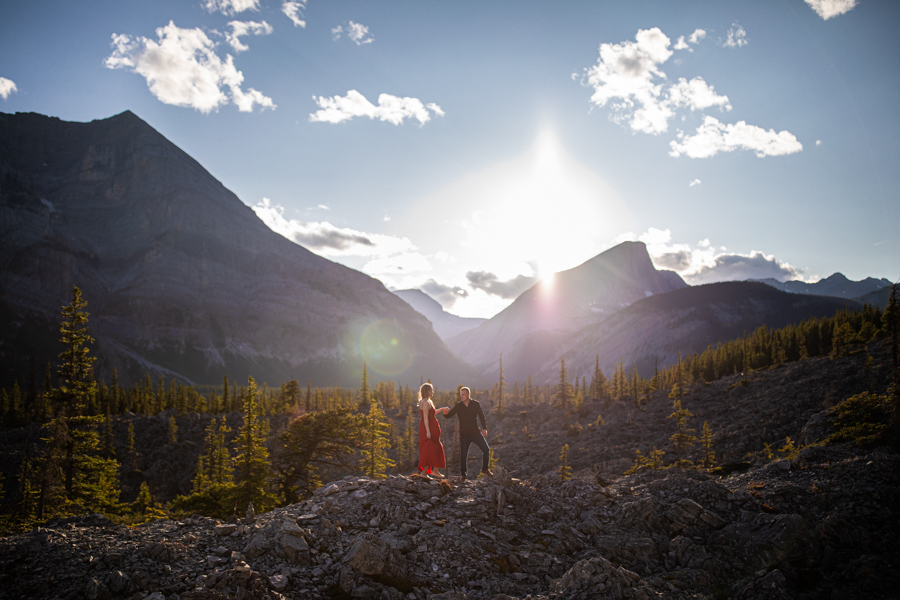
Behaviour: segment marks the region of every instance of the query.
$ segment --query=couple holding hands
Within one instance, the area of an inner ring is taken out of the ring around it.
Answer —
[[[444,449],[441,440],[441,428],[436,416],[440,412],[446,419],[456,415],[459,420],[460,464],[460,481],[465,481],[467,477],[467,462],[469,446],[474,443],[482,451],[482,473],[490,476],[494,475],[489,469],[490,449],[485,438],[487,433],[485,416],[479,402],[470,398],[471,391],[467,386],[460,389],[460,399],[452,408],[446,407],[436,409],[432,401],[434,394],[434,387],[429,383],[423,383],[419,390],[420,427],[419,432],[419,475],[428,477],[433,474],[442,479],[439,468],[446,468]],[[481,429],[477,428],[480,420]]]

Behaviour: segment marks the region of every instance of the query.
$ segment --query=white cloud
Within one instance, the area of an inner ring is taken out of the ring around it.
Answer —
[[[706,31],[702,29],[698,28],[686,39],[685,36],[680,36],[673,48],[675,50],[687,50],[692,53],[693,51],[689,44],[697,44],[706,37]]]
[[[5,100],[13,93],[17,92],[17,87],[15,83],[11,80],[4,77],[0,77],[0,96]]]
[[[263,108],[276,108],[272,100],[253,88],[245,92],[242,88],[243,74],[235,68],[232,57],[227,54],[224,62],[215,52],[215,45],[200,28],[182,29],[170,21],[168,25],[157,29],[158,42],[149,38],[112,34],[113,53],[103,62],[110,69],[124,68],[144,76],[151,92],[163,103],[180,106],[188,106],[207,113],[228,102],[229,98],[243,112],[251,112],[256,104]]]
[[[741,47],[747,45],[748,43],[746,31],[738,24],[734,23],[731,29],[728,30],[726,39],[723,43],[723,47]]]
[[[330,206],[329,208],[328,206],[323,204],[319,204],[317,207],[318,209],[325,210],[330,210]]]
[[[306,5],[306,0],[285,0],[282,4],[282,11],[293,23],[295,27],[306,28],[306,22],[303,18],[302,12]]]
[[[780,261],[772,255],[767,255],[763,252],[752,250],[749,255],[737,254],[721,254],[714,257],[712,264],[704,265],[696,272],[687,275],[685,279],[693,285],[722,281],[737,281],[741,280],[773,278],[780,281],[803,279],[803,270],[794,267],[786,262]]]
[[[693,111],[706,109],[717,105],[722,109],[730,111],[732,107],[727,96],[717,95],[713,86],[708,85],[702,77],[695,77],[688,81],[684,78],[679,78],[678,82],[668,89],[668,101],[673,106],[687,106]]]
[[[702,184],[701,180],[695,178],[689,183],[689,187],[692,187],[697,186]]]
[[[635,38],[636,42],[627,41],[617,44],[604,43],[600,45],[598,63],[587,70],[587,82],[595,89],[590,101],[600,108],[611,102],[615,122],[629,121],[632,130],[656,134],[667,130],[668,121],[674,114],[661,100],[662,84],[655,81],[667,79],[659,66],[671,57],[670,40],[658,27],[647,30],[639,30]]]
[[[670,155],[676,157],[684,154],[692,158],[705,158],[713,156],[720,152],[729,152],[739,149],[752,150],[759,157],[785,155],[802,151],[802,145],[793,134],[785,130],[777,133],[771,129],[767,131],[759,127],[740,121],[735,124],[723,124],[713,117],[706,116],[702,125],[697,128],[697,133],[692,136],[684,136],[682,132],[677,133],[679,141],[674,140],[670,142],[671,150]]]
[[[245,22],[237,21],[233,21],[228,24],[232,31],[225,34],[226,39],[236,52],[240,52],[248,50],[248,46],[242,43],[239,38],[248,35],[268,35],[272,33],[273,29],[269,24],[264,21],[260,22],[249,21]]]
[[[269,228],[296,243],[325,256],[357,256],[377,258],[383,258],[414,253],[417,249],[408,238],[402,238],[381,234],[368,233],[348,228],[339,228],[328,222],[313,222],[303,223],[297,220],[284,218],[284,207],[272,203],[270,199],[264,198],[253,209],[256,214]]]
[[[371,43],[374,41],[374,37],[369,33],[369,28],[362,24],[349,21],[345,28],[339,25],[332,29],[333,38],[336,42],[344,32],[349,39],[359,45]]]
[[[805,0],[808,5],[824,20],[844,14],[854,8],[857,4],[857,0]]]
[[[820,140],[816,140],[815,145],[818,146],[822,145],[823,142]]]
[[[248,10],[259,11],[259,0],[205,0],[204,7],[210,12],[220,12],[226,15],[231,15]]]
[[[310,122],[338,123],[349,120],[355,117],[367,117],[371,119],[377,119],[399,125],[407,118],[416,118],[422,125],[431,119],[430,111],[440,116],[445,115],[438,105],[431,103],[424,105],[419,99],[407,97],[402,98],[386,94],[379,94],[377,106],[368,101],[364,96],[355,90],[349,90],[346,96],[322,97],[313,96],[314,101],[321,109],[309,115]]]

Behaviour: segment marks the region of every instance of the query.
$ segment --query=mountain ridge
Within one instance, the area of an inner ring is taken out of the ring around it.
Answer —
[[[688,286],[675,272],[655,270],[643,242],[624,242],[571,269],[555,274],[552,282],[541,281],[522,294],[504,310],[476,328],[448,339],[447,343],[457,355],[485,373],[491,372],[501,353],[506,354],[520,340],[529,335],[538,334],[556,336],[575,331],[588,324],[602,320],[607,315],[641,298]]]
[[[311,379],[320,384],[356,385],[365,359],[372,379],[405,377],[412,383],[439,370],[446,386],[474,375],[467,365],[455,359],[424,318],[371,277],[321,257],[275,233],[201,165],[129,110],[111,118],[85,123],[72,123],[32,113],[0,114],[0,271],[0,298],[14,325],[0,342],[0,356],[28,371],[10,341],[40,335],[30,324],[42,320],[58,323],[59,307],[68,302],[72,286],[78,284],[87,300],[91,332],[97,339],[98,375],[108,377],[115,367],[124,382],[140,376],[146,367],[193,382],[216,382],[223,374],[242,379],[253,373],[260,380]],[[57,354],[46,347],[31,350],[43,363]]]

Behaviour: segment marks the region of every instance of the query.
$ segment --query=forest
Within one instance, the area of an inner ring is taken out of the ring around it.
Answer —
[[[87,304],[77,286],[61,314],[59,361],[44,366],[40,384],[36,364],[28,374],[16,373],[11,389],[0,390],[0,419],[5,429],[25,432],[26,447],[5,480],[0,479],[0,529],[21,530],[52,517],[97,511],[126,523],[194,513],[223,517],[242,513],[251,502],[257,513],[300,501],[328,480],[353,472],[377,479],[393,472],[408,473],[417,469],[419,420],[416,390],[387,380],[372,385],[364,364],[358,389],[316,388],[293,379],[272,387],[251,378],[239,384],[224,377],[221,387],[192,386],[159,378],[155,385],[149,373],[132,386],[120,386],[115,373],[109,383],[93,379]],[[896,290],[886,311],[867,306],[861,311],[842,310],[830,317],[808,320],[779,329],[759,328],[738,339],[721,342],[700,353],[679,357],[676,363],[659,368],[648,380],[620,361],[608,376],[600,367],[598,356],[592,373],[570,375],[562,356],[556,383],[506,382],[501,355],[498,381],[488,390],[472,390],[491,415],[526,414],[529,406],[553,406],[574,421],[603,421],[600,415],[587,415],[587,403],[596,400],[627,402],[639,407],[660,389],[672,400],[676,447],[697,441],[682,431],[687,411],[679,405],[685,390],[698,381],[709,382],[727,376],[767,369],[808,358],[866,352],[867,343],[896,337]],[[138,415],[167,415],[167,442],[175,442],[179,435],[176,416],[195,414],[204,416],[205,434],[192,475],[190,491],[164,503],[155,501],[145,480],[126,502],[121,478],[139,476],[133,418]],[[461,384],[454,390],[438,390],[434,400],[438,408],[456,402]],[[443,424],[448,457],[454,455],[455,419]],[[703,429],[704,467],[712,467],[711,433]],[[125,443],[117,443],[112,424],[128,421]],[[634,467],[660,467],[657,454],[638,458]],[[568,477],[567,445],[560,454],[560,478]],[[680,453],[672,466],[689,466]]]

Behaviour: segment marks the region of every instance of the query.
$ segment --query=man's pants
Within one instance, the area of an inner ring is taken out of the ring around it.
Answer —
[[[469,446],[473,443],[480,448],[482,455],[482,471],[488,470],[489,465],[490,449],[485,439],[480,432],[472,434],[460,433],[460,454],[461,476],[467,477],[467,462]]]

